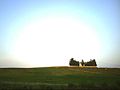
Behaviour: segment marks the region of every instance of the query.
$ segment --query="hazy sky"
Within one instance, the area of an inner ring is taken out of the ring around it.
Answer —
[[[0,0],[0,67],[17,67],[45,66],[49,66],[68,65],[70,58],[74,58],[80,62],[82,58],[86,61],[95,58],[97,63],[99,67],[120,67],[120,9],[120,0]]]

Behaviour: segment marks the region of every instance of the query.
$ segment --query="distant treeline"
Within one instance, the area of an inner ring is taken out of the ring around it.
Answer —
[[[90,61],[86,62],[84,62],[83,58],[81,62],[74,60],[74,58],[71,58],[69,62],[69,65],[72,66],[97,66],[96,61],[95,59],[90,59]]]

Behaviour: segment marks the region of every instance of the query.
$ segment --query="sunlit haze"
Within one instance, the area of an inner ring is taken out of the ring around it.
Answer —
[[[60,66],[69,66],[69,58],[73,58],[78,61],[84,60],[88,61],[91,59],[96,59],[97,65],[100,67],[120,67],[120,42],[119,40],[120,38],[119,33],[120,35],[119,27],[118,23],[120,23],[119,16],[120,14],[118,9],[120,4],[119,0],[69,0],[71,1],[65,0],[27,0],[22,0],[18,1],[12,0],[1,0],[0,3],[0,41],[1,46],[0,47],[0,67],[29,67]]]

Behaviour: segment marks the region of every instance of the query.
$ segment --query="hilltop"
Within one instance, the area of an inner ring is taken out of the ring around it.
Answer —
[[[57,67],[51,67],[33,68],[1,68],[0,71],[0,89],[2,89],[13,88],[9,90],[22,88],[24,90],[29,90],[30,88],[34,90],[35,88],[39,90],[39,89],[44,90],[50,90],[45,88],[47,88],[47,87],[51,88],[51,90],[71,90],[70,88],[74,88],[74,90],[78,90],[82,88],[82,90],[86,90],[85,88],[87,88],[87,90],[92,90],[89,88],[94,88],[94,90],[96,90],[99,88],[103,90],[109,89],[110,90],[120,89],[120,69],[118,68],[91,68],[71,67],[63,66],[59,67],[55,66]]]

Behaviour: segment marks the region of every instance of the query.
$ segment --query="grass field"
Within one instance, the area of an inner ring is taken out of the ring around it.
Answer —
[[[0,90],[120,90],[120,69],[118,68],[89,68],[71,67],[47,67],[43,68],[3,68],[0,69]]]

